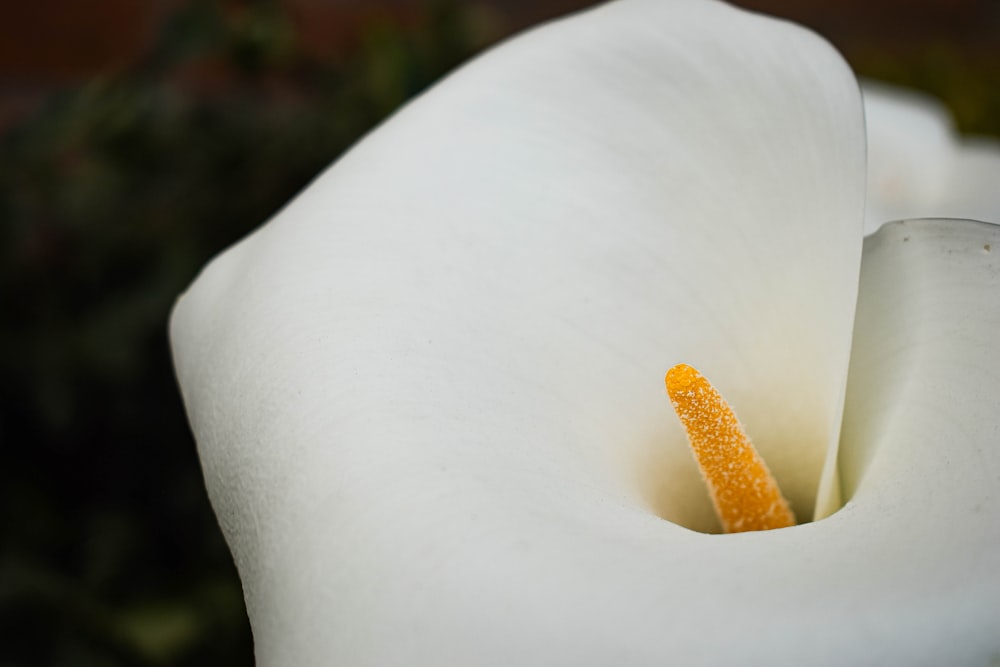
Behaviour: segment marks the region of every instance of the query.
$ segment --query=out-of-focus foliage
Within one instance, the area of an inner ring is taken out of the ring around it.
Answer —
[[[430,5],[421,22],[404,30],[390,22],[371,24],[343,57],[325,60],[310,55],[298,41],[290,18],[271,1],[244,2],[237,11],[207,0],[190,4],[170,21],[156,49],[135,71],[57,94],[41,111],[8,133],[0,144],[0,567],[0,665],[250,665],[252,648],[238,579],[209,507],[170,366],[165,326],[172,301],[210,257],[258,226],[379,120],[497,35],[477,24],[469,4]],[[861,59],[863,72],[933,91],[952,105],[964,130],[1000,133],[1000,98],[994,86],[1000,72],[972,72],[949,54],[923,62],[899,61],[876,52]]]
[[[403,30],[389,23],[370,25],[349,53],[333,62],[319,61],[299,46],[289,20],[274,3],[256,2],[226,12],[212,1],[187,6],[170,21],[155,52],[131,73],[59,93],[38,113],[9,132],[0,145],[0,448],[0,665],[252,665],[252,647],[238,580],[208,503],[172,373],[165,333],[171,303],[209,258],[263,222],[354,141],[396,107],[481,47],[464,27],[465,11],[453,5],[434,4],[419,25]]]

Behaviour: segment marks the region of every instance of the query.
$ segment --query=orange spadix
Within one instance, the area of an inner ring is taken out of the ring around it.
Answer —
[[[665,378],[667,391],[674,408],[687,433],[689,442],[706,483],[724,531],[728,533],[774,529],[795,525],[795,518],[773,477],[728,404],[714,387],[697,370],[685,364],[679,364],[668,371]]]

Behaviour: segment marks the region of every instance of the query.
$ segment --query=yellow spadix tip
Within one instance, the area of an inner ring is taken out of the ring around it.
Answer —
[[[795,525],[795,518],[770,472],[725,399],[697,370],[686,364],[678,364],[668,371],[665,378],[667,392],[675,410],[687,433],[690,445],[709,489],[710,496],[726,533],[775,529]]]

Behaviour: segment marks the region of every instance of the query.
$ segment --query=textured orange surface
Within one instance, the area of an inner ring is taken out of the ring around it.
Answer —
[[[685,364],[679,364],[668,371],[665,379],[668,394],[676,412],[687,432],[689,441],[724,529],[726,533],[774,529],[795,525],[795,518],[765,463],[756,450],[730,407],[716,389],[695,369]]]

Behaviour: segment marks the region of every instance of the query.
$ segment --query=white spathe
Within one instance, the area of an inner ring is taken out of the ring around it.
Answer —
[[[511,665],[826,664],[984,661],[1000,649],[998,546],[1000,456],[991,408],[1000,392],[1000,358],[991,334],[1000,312],[995,228],[971,223],[904,222],[868,240],[853,363],[906,363],[851,388],[845,421],[845,481],[855,497],[824,521],[766,533],[705,535],[715,526],[707,496],[663,389],[663,372],[683,361],[701,369],[733,404],[802,519],[837,508],[836,458],[858,290],[864,195],[864,130],[857,84],[833,49],[805,30],[708,0],[622,0],[529,33],[472,62],[399,113],[331,168],[271,222],[212,262],[178,304],[171,324],[176,366],[212,500],[242,576],[260,665]]]
[[[988,137],[958,137],[948,110],[938,101],[916,92],[866,80],[862,85],[868,140],[868,204],[866,210],[866,232],[873,232],[885,221],[919,217],[948,217],[1000,222],[1000,142]]]

